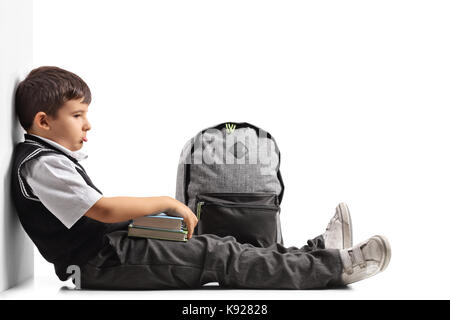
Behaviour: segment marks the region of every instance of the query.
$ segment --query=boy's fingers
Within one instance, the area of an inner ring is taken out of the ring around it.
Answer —
[[[190,230],[189,234],[190,232],[189,238],[191,238],[195,229],[197,223],[196,219],[193,219],[191,222],[191,226]]]
[[[188,232],[187,237],[189,239],[192,237],[194,229],[197,223],[197,217],[189,210],[187,214],[183,216],[187,227]]]
[[[188,234],[187,236],[189,240],[192,236],[193,231],[193,227],[191,221],[187,221]]]
[[[189,223],[187,227],[188,231],[188,237],[189,239],[192,233],[192,228],[190,224]]]

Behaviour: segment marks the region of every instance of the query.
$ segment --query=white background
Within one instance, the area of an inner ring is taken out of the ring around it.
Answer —
[[[14,145],[23,140],[23,132],[14,113],[14,90],[17,84],[29,71],[32,66],[32,33],[33,28],[32,19],[32,0],[16,0],[12,2],[7,0],[0,0],[0,135],[0,240],[0,292],[19,283],[33,276],[34,267],[33,260],[33,244],[21,226],[15,209],[11,200],[10,180],[12,167],[12,161]]]
[[[89,113],[92,126],[85,149],[90,154],[84,165],[94,182],[106,196],[138,196],[175,195],[176,168],[183,144],[201,129],[223,122],[249,122],[266,130],[275,137],[282,154],[281,167],[286,189],[282,207],[282,224],[285,244],[300,246],[323,231],[339,202],[347,202],[352,213],[355,243],[375,234],[383,234],[391,241],[393,259],[385,272],[342,291],[296,292],[276,291],[268,297],[265,292],[259,295],[271,299],[304,297],[448,298],[449,277],[448,236],[450,205],[448,201],[450,185],[449,119],[450,51],[450,4],[445,1],[103,1],[58,1],[40,0],[34,2],[34,66],[55,65],[76,73],[89,84],[93,97]],[[36,251],[35,276],[56,280],[52,267]],[[208,291],[218,297],[230,297],[230,291]],[[258,298],[258,293],[245,291],[240,297]],[[190,297],[205,297],[204,293],[195,292]],[[125,297],[118,292],[111,297]]]

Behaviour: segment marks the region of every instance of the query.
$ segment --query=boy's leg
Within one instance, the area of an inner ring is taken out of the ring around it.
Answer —
[[[294,251],[309,252],[321,249],[326,249],[324,239],[322,234],[312,239],[307,240],[307,244],[299,248],[294,246],[288,247],[282,247],[284,246],[279,247],[280,252],[289,252]]]
[[[298,249],[294,247],[286,248],[278,244],[267,248],[261,248],[239,243],[232,237],[221,238],[214,235],[193,236],[187,243],[138,238],[129,238],[126,231],[118,231],[107,235],[111,244],[106,247],[92,260],[81,268],[81,288],[116,289],[157,289],[198,288],[209,282],[218,282],[222,287],[235,288],[278,289],[296,289],[323,288],[330,284],[339,283],[342,272],[342,264],[338,249],[325,249],[311,250],[314,244]]]
[[[307,241],[307,245],[303,246],[300,250],[307,252],[320,249],[343,249],[353,247],[353,235],[351,217],[348,207],[345,203],[339,203],[335,210],[335,214],[330,220],[324,233],[313,239]]]

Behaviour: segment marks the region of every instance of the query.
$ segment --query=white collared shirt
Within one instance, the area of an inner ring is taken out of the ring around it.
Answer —
[[[55,153],[51,153],[29,161],[25,163],[22,171],[22,175],[32,190],[34,194],[48,210],[52,213],[69,229],[103,196],[93,188],[88,185],[76,169],[75,164],[69,159],[63,155]],[[64,153],[80,161],[87,158],[87,154],[80,151],[72,151],[53,141],[40,136],[34,135],[53,146]]]

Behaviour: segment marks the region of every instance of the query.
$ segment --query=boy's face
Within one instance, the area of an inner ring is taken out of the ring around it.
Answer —
[[[58,111],[56,117],[48,116],[48,122],[49,128],[46,133],[46,137],[56,142],[72,151],[76,151],[82,148],[84,142],[88,142],[86,137],[87,131],[91,129],[91,126],[87,118],[88,105],[80,102],[84,99],[82,98],[78,100],[68,100]]]

